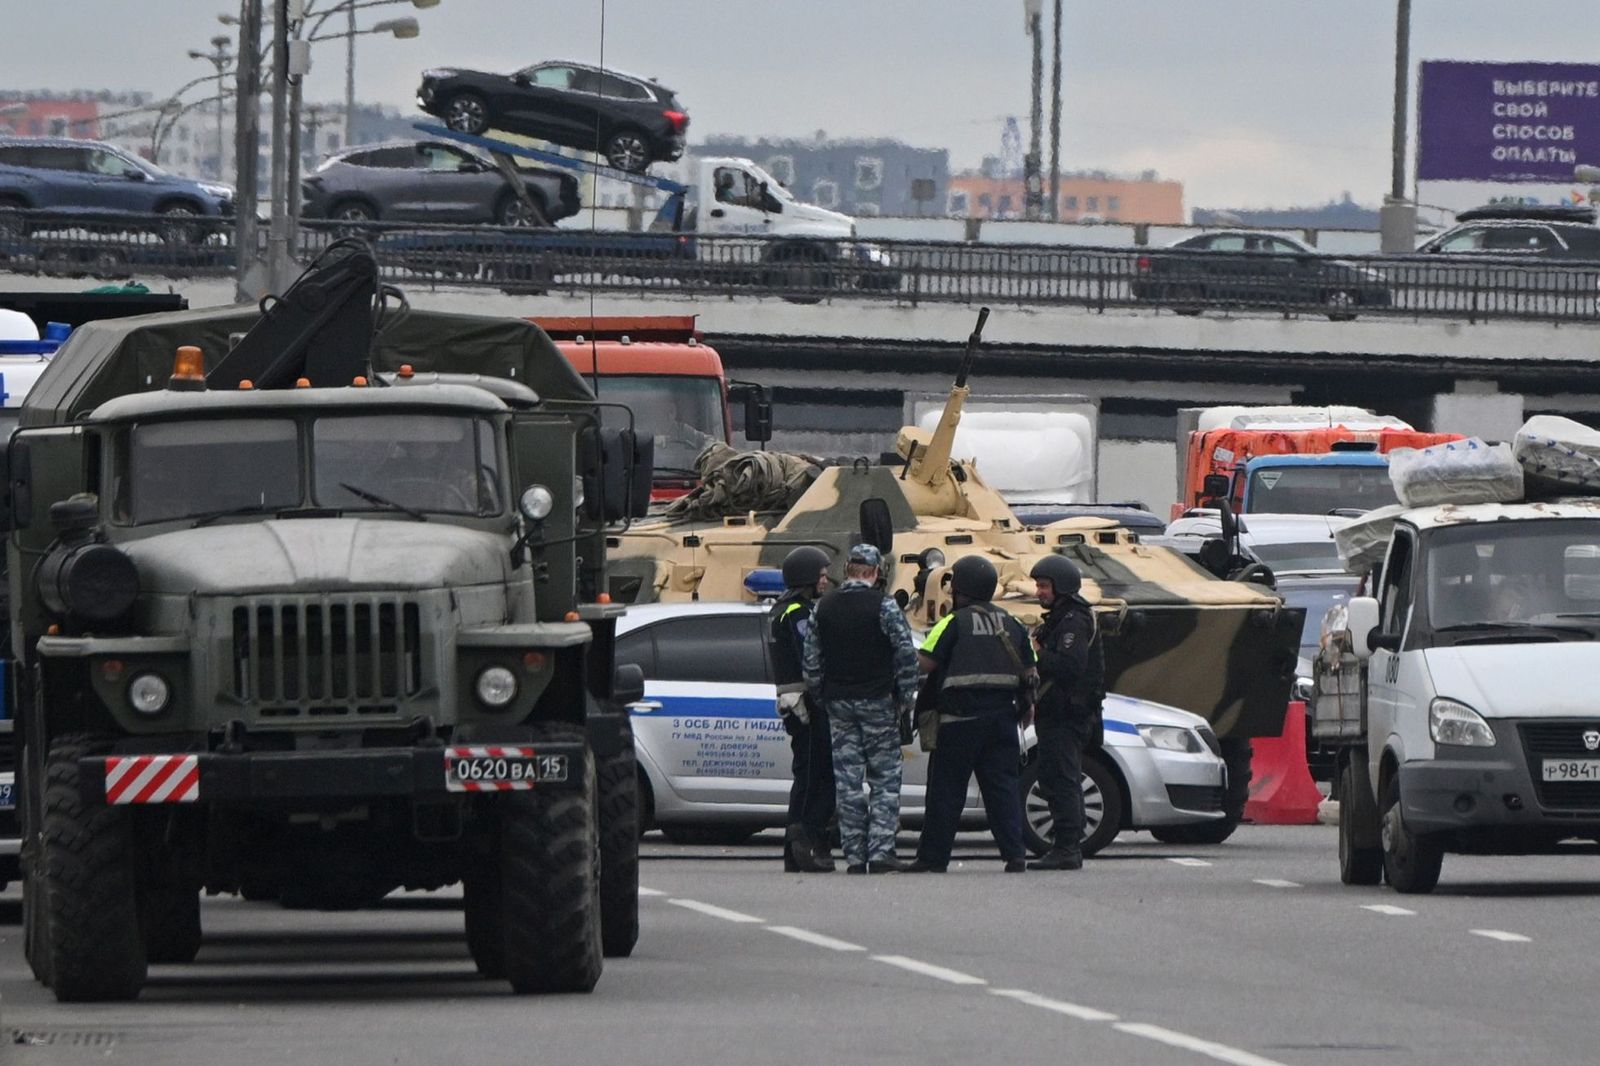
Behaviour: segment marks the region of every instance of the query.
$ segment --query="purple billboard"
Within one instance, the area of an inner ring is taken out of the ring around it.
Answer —
[[[1417,179],[1427,181],[1532,181],[1560,184],[1573,181],[1573,168],[1580,163],[1600,163],[1600,66],[1564,63],[1507,63],[1427,61],[1420,64]]]

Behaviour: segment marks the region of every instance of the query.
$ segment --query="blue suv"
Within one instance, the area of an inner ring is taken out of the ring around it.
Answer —
[[[228,218],[234,214],[234,191],[230,186],[174,176],[145,160],[112,145],[87,140],[0,137],[0,209],[30,209],[76,216],[161,215],[175,223],[161,228],[191,239],[210,228],[199,222],[179,227],[178,221],[191,218]]]

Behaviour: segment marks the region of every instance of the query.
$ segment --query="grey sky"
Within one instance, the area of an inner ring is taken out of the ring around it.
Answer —
[[[1186,183],[1186,206],[1281,205],[1325,200],[1349,189],[1361,202],[1376,203],[1388,186],[1395,0],[1065,0],[1063,168],[1154,169]],[[658,78],[679,91],[692,115],[691,133],[881,135],[951,150],[953,166],[966,167],[998,149],[1003,115],[1016,114],[1027,132],[1030,51],[1018,0],[605,0],[604,59],[608,65]],[[201,71],[184,53],[220,31],[214,12],[233,9],[230,0],[0,0],[12,23],[25,10],[26,33],[8,35],[3,80],[6,87],[139,89],[167,93]],[[506,70],[551,57],[601,58],[601,0],[441,0],[440,7],[416,13],[424,29],[416,40],[364,37],[356,55],[358,97],[409,107],[420,69],[447,64]],[[1586,6],[1551,0],[1414,0],[1412,59],[1595,61],[1593,20]],[[324,44],[317,49],[308,100],[343,98],[343,46]],[[411,12],[408,3],[362,11],[362,24]]]

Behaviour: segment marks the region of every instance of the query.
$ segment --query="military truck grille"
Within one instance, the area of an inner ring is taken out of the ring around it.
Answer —
[[[1542,780],[1542,760],[1546,758],[1600,758],[1600,740],[1593,749],[1584,741],[1585,733],[1600,734],[1600,725],[1593,721],[1578,722],[1553,722],[1521,723],[1518,727],[1527,757],[1529,770],[1538,800],[1543,807],[1600,810],[1600,782],[1573,781],[1547,782]]]
[[[327,598],[315,601],[262,600],[232,609],[232,694],[267,718],[397,715],[400,702],[419,693],[423,686],[420,611],[415,603],[369,597]]]

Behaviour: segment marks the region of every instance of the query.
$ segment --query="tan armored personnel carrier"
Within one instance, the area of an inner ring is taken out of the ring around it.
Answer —
[[[620,602],[757,600],[788,552],[799,545],[817,545],[840,560],[853,542],[875,542],[894,563],[886,581],[915,629],[926,630],[952,609],[948,585],[949,564],[965,554],[983,553],[1001,576],[998,603],[1030,624],[1042,614],[1028,571],[1041,556],[1054,552],[1069,557],[1084,574],[1083,596],[1094,605],[1105,639],[1108,690],[1197,712],[1213,724],[1230,764],[1230,809],[1242,810],[1251,736],[1279,735],[1294,674],[1302,611],[1289,609],[1267,585],[1222,579],[1173,549],[1139,543],[1137,535],[1105,519],[1070,519],[1040,528],[1024,526],[999,494],[984,482],[975,462],[951,460],[951,445],[967,394],[966,378],[982,326],[981,315],[941,420],[933,432],[903,427],[895,447],[901,466],[872,465],[865,460],[825,468],[786,512],[727,513],[718,521],[657,518],[608,539],[612,597]]]

